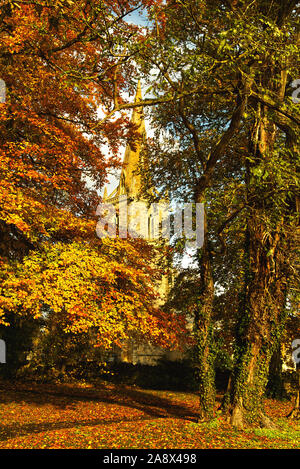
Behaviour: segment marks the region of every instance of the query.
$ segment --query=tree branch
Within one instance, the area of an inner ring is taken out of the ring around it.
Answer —
[[[211,184],[211,180],[214,168],[219,158],[223,154],[227,147],[231,139],[240,127],[241,120],[246,108],[247,103],[250,90],[248,81],[244,86],[242,93],[237,97],[237,105],[232,115],[231,121],[229,126],[217,143],[211,151],[208,156],[204,173],[198,180],[194,195],[196,202],[201,202],[205,189]]]

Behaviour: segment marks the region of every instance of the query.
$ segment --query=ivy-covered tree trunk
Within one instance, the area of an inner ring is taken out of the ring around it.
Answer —
[[[266,178],[266,183],[262,184],[260,177],[267,157],[271,156],[274,134],[274,126],[269,124],[264,113],[258,115],[257,126],[252,134],[258,136],[256,143],[251,141],[250,150],[252,150],[251,163],[248,167],[247,182],[248,191],[247,246],[245,272],[245,286],[243,310],[240,315],[237,342],[237,358],[234,376],[231,400],[231,423],[240,428],[254,423],[269,427],[273,424],[263,411],[263,399],[268,381],[270,361],[275,350],[280,340],[286,319],[285,305],[287,284],[286,259],[285,251],[287,247],[284,214],[284,208],[281,214],[279,205],[274,211],[273,198],[268,199],[264,190],[268,193],[273,186],[271,178]]]
[[[215,376],[212,340],[213,331],[212,328],[212,317],[214,293],[214,285],[212,272],[211,257],[208,241],[206,214],[204,215],[204,243],[198,255],[200,270],[200,288],[195,320],[196,338],[196,360],[199,376],[199,395],[200,401],[199,420],[208,420],[213,417],[215,400]]]
[[[270,236],[265,240],[263,227],[257,218],[253,216],[250,222],[250,262],[251,280],[246,293],[246,307],[240,325],[240,343],[239,358],[237,362],[234,384],[232,403],[231,424],[241,428],[254,422],[264,426],[270,426],[271,423],[264,413],[263,406],[264,395],[268,381],[270,361],[282,334],[286,315],[284,306],[286,285],[284,273],[283,256],[279,246],[277,236]]]

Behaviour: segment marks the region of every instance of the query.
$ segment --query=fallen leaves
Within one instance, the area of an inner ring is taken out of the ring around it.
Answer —
[[[174,449],[179,448],[190,449],[259,448],[263,449],[276,448],[300,448],[299,430],[295,423],[288,422],[284,417],[291,408],[291,402],[266,401],[266,411],[283,424],[283,430],[271,435],[266,432],[254,430],[240,431],[232,429],[220,416],[209,424],[195,424],[198,401],[197,394],[146,390],[125,386],[121,387],[103,382],[97,386],[61,385],[9,384],[2,382],[0,386],[0,408],[1,416],[0,439],[0,448],[44,449],[85,448],[91,449],[112,448]]]

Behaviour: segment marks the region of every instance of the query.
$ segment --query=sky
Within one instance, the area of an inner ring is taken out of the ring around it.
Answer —
[[[140,11],[136,11],[126,17],[126,21],[129,22],[133,23],[139,26],[145,26],[149,25],[149,20],[147,19],[145,14],[143,14],[142,10],[138,10]]]
[[[150,22],[149,21],[143,13],[141,9],[140,9],[126,16],[126,21],[129,23],[133,23],[139,26],[149,26]],[[106,187],[109,195],[117,186],[119,181],[118,176],[116,178],[114,175],[110,175],[108,184],[106,184]],[[147,135],[151,134],[151,130],[149,126],[149,123],[145,119],[146,129]],[[125,152],[125,147],[121,147],[120,150],[120,156],[122,160]],[[142,87],[142,94],[144,97],[146,89],[143,87],[143,83],[141,83]],[[101,195],[103,195],[104,187],[103,188],[101,192]]]

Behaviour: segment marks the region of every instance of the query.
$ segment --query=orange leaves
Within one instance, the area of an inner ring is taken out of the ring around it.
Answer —
[[[158,275],[149,265],[150,249],[140,241],[97,239],[95,232],[95,210],[98,203],[98,192],[107,176],[107,169],[118,166],[117,154],[119,148],[131,134],[125,113],[118,118],[99,124],[98,108],[110,110],[114,103],[114,90],[132,92],[131,78],[135,78],[133,61],[120,56],[118,52],[129,48],[136,27],[124,24],[123,16],[126,9],[130,10],[136,1],[113,2],[98,0],[88,2],[79,0],[71,4],[65,0],[49,3],[42,0],[36,5],[15,1],[19,6],[3,17],[4,28],[0,32],[0,69],[7,88],[7,100],[0,108],[0,228],[4,234],[0,242],[0,273],[2,284],[0,295],[0,323],[5,323],[5,312],[38,318],[51,312],[55,314],[64,330],[79,334],[93,329],[98,335],[99,344],[108,349],[113,344],[120,344],[131,335],[169,346],[176,343],[176,334],[182,325],[177,317],[170,318],[156,307],[157,295],[152,286]],[[103,154],[101,149],[104,144],[109,146],[111,158]]]
[[[110,384],[103,382],[93,385],[85,383],[75,384],[39,384],[20,381],[16,383],[6,382],[0,383],[1,412],[2,423],[0,433],[0,449],[84,449],[89,448],[106,450],[110,448],[114,450],[119,448],[134,449],[158,449],[167,448],[168,461],[173,453],[169,450],[179,448],[191,450],[214,448],[219,449],[299,449],[299,425],[291,423],[283,425],[283,419],[291,409],[291,403],[266,400],[267,414],[278,419],[278,430],[261,430],[261,429],[238,431],[227,424],[224,418],[218,417],[211,422],[197,423],[199,399],[197,393],[168,391],[149,391],[136,386]],[[172,460],[179,465],[195,461],[190,451],[180,453]],[[156,378],[156,373],[163,372],[154,368],[152,377]]]
[[[103,248],[80,243],[45,245],[43,252],[30,254],[18,267],[16,273],[12,273],[4,283],[1,299],[2,310],[22,309],[24,313],[32,314],[36,317],[48,310],[58,314],[66,332],[79,333],[86,332],[92,328],[97,331],[99,345],[109,349],[113,343],[118,344],[134,335],[168,347],[175,344],[183,324],[180,318],[169,317],[153,305],[155,298],[153,286],[146,267],[147,259],[139,260],[140,267],[134,267],[134,257],[141,255],[128,240],[106,240]],[[121,244],[127,255],[128,262],[119,262],[117,258]]]
[[[91,215],[96,207],[96,189],[101,188],[106,177],[107,168],[119,164],[114,156],[108,159],[102,154],[101,146],[107,143],[115,156],[125,137],[124,132],[127,122],[124,118],[97,127],[99,117],[97,112],[100,104],[108,110],[113,101],[111,80],[115,77],[114,67],[119,60],[111,51],[110,34],[116,33],[115,38],[119,45],[130,35],[130,27],[119,29],[118,21],[111,15],[112,9],[120,18],[121,25],[125,7],[131,9],[131,1],[117,5],[97,0],[90,5],[83,1],[64,3],[65,16],[58,2],[49,9],[47,3],[40,2],[38,6],[16,2],[11,12],[3,15],[4,28],[0,31],[0,69],[7,91],[7,102],[0,106],[0,179],[3,186],[5,207],[0,212],[0,221],[10,224],[36,242],[42,239],[61,236],[73,239],[80,234],[88,232]],[[129,86],[126,80],[133,71],[133,66],[123,60],[118,69],[116,86],[126,90]],[[107,37],[110,20],[112,30]]]

